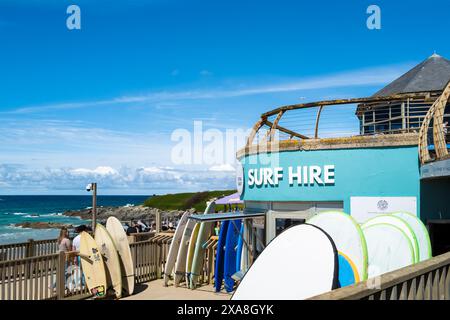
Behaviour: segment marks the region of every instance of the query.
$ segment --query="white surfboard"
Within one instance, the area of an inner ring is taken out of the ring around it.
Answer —
[[[95,230],[95,240],[105,263],[106,269],[107,280],[108,288],[112,288],[116,297],[121,299],[122,293],[122,278],[120,262],[120,258],[119,256],[113,240],[106,228],[102,224],[97,224]]]
[[[245,220],[243,220],[244,228],[243,237],[244,243],[243,248],[241,254],[241,262],[240,269],[243,275],[244,274],[245,274],[248,268],[248,250],[249,250],[246,244],[248,244],[248,237],[247,232],[248,234],[248,228],[247,224]]]
[[[432,257],[432,251],[430,239],[428,231],[426,227],[420,219],[416,216],[410,213],[404,212],[397,212],[391,214],[396,216],[406,221],[414,232],[416,236],[419,247],[419,261],[424,261]]]
[[[381,215],[370,219],[366,221],[362,226],[365,227],[375,224],[384,223],[391,224],[401,229],[408,237],[413,247],[414,253],[414,263],[419,262],[420,251],[417,239],[415,233],[406,221],[398,217],[391,215]]]
[[[119,255],[121,263],[122,284],[124,295],[131,295],[134,290],[134,283],[135,279],[134,274],[134,266],[132,258],[131,251],[127,236],[123,227],[121,223],[117,218],[113,217],[109,217],[107,220],[106,227],[113,240]]]
[[[190,213],[187,210],[182,216],[178,224],[176,229],[170,246],[164,271],[164,285],[167,286],[173,271],[178,254],[183,235]]]
[[[331,236],[338,250],[348,257],[354,263],[358,273],[355,276],[355,281],[362,281],[367,279],[368,258],[366,242],[360,226],[350,215],[340,211],[329,211],[320,213],[307,220],[307,223],[318,226]]]
[[[195,220],[189,219],[184,229],[182,238],[178,252],[176,262],[175,269],[174,284],[176,288],[185,276],[186,272],[186,267],[187,253],[192,232],[196,224]]]
[[[231,300],[291,300],[306,299],[337,288],[338,284],[338,254],[331,237],[318,227],[307,224],[301,224],[289,228],[272,240],[259,256],[247,272],[233,295]]]
[[[363,231],[367,244],[369,261],[368,276],[370,278],[411,265],[415,260],[413,247],[409,238],[400,228],[394,225],[385,223],[380,223],[361,227]]]
[[[208,240],[211,235],[213,230],[214,222],[201,222],[200,225],[196,241],[194,253],[192,257],[192,264],[190,274],[190,288],[194,289],[196,287],[198,279],[202,270],[204,259],[205,247],[204,249],[203,244]],[[208,202],[205,209],[204,214],[210,214],[215,212],[215,200]]]

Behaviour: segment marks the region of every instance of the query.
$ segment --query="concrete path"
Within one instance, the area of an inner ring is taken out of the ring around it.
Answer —
[[[224,291],[215,294],[213,285],[205,285],[194,290],[188,289],[185,286],[175,287],[170,283],[168,287],[164,287],[164,282],[162,278],[157,280],[141,284],[135,286],[135,295],[123,298],[125,300],[229,300],[232,296]]]

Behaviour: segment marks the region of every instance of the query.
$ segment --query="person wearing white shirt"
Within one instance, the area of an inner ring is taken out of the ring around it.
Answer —
[[[79,234],[73,239],[72,244],[72,246],[74,251],[80,251],[80,246],[81,232],[88,230],[86,229],[88,228],[84,225],[81,225],[77,227],[76,226],[75,231]]]

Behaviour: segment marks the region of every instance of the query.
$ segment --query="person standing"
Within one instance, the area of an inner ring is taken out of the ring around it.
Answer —
[[[81,236],[81,232],[86,231],[87,231],[87,227],[84,225],[80,225],[75,228],[75,233],[76,231],[77,235],[73,240],[72,243],[72,247],[73,251],[80,251],[80,244]]]
[[[72,250],[72,244],[69,238],[69,232],[67,228],[66,227],[62,227],[57,241],[58,245],[59,252],[68,252]]]

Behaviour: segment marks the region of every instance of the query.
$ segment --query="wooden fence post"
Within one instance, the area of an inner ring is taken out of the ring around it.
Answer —
[[[62,300],[64,298],[65,294],[65,269],[66,257],[65,252],[61,251],[59,253],[56,276],[56,292],[57,298],[58,300]]]
[[[159,240],[156,240],[155,242],[157,250],[156,260],[157,262],[157,269],[156,271],[157,275],[157,279],[160,279],[162,276],[163,271],[162,270],[163,267],[162,262],[162,252],[163,246],[161,241],[161,244]]]
[[[33,257],[35,254],[35,250],[34,245],[35,247],[34,240],[29,238],[26,247],[25,258]]]
[[[156,233],[157,233],[161,232],[162,220],[162,212],[158,210],[158,212],[156,214],[156,227],[155,229]]]

